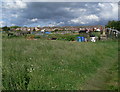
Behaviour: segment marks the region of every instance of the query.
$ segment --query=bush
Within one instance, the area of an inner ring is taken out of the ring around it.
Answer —
[[[65,40],[70,41],[74,41],[76,37],[77,36],[71,35],[69,35],[65,37]]]
[[[38,35],[37,35],[33,38],[38,39],[42,37]]]
[[[63,35],[57,35],[53,37],[57,38],[57,40],[63,40],[70,41],[74,41],[76,37],[76,35],[70,35],[67,34]]]

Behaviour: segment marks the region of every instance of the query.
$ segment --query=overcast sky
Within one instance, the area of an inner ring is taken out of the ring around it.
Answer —
[[[64,2],[22,2],[21,0],[17,0],[17,2],[4,2],[2,3],[2,7],[0,7],[1,10],[2,8],[2,15],[0,18],[0,23],[3,26],[7,25],[8,26],[16,26],[14,25],[21,26],[41,26],[39,27],[48,26],[72,26],[91,25],[104,25],[110,20],[118,20],[118,3],[112,3],[106,2],[108,3],[102,2]]]

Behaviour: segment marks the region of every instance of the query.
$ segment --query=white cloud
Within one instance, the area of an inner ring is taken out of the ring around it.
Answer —
[[[64,22],[60,22],[55,25],[60,25],[64,24]]]
[[[31,18],[31,22],[35,22],[39,20],[36,18],[32,19]]]
[[[0,27],[5,26],[5,22],[4,21],[0,21]]]
[[[59,26],[64,24],[64,22],[58,22],[60,23],[53,22],[47,25],[51,27],[55,26]]]
[[[20,1],[16,1],[16,6],[19,6],[19,8],[26,8],[27,6],[25,2]]]
[[[89,4],[85,4],[86,8],[88,5]]]
[[[95,10],[100,11],[100,9],[98,8]]]
[[[46,24],[51,27],[52,27],[56,26],[56,22],[52,22],[54,23]]]
[[[98,3],[98,5],[99,7],[104,8],[106,6],[104,4],[100,3]]]
[[[119,17],[115,15],[118,15],[118,4],[116,3],[117,4],[110,3],[110,4],[112,7],[113,16],[115,17]]]
[[[70,7],[65,7],[64,10],[69,11],[70,11]]]
[[[80,8],[81,9],[78,8],[76,9],[72,9],[71,12],[74,12],[78,13],[82,12],[86,12],[86,9]]]
[[[118,18],[118,4],[116,3],[98,3],[98,6],[100,9],[101,10],[99,14],[101,18],[109,20],[110,19],[117,20]]]
[[[47,25],[50,27],[54,27],[56,25],[52,24]]]
[[[82,12],[86,12],[88,10],[84,9],[79,9],[78,11]]]
[[[15,24],[11,24],[11,26],[15,26]]]
[[[27,6],[26,2],[20,1],[22,0],[16,0],[18,1],[14,0],[5,0],[3,4],[3,8],[9,9],[13,9],[26,8]]]
[[[86,16],[84,17],[88,20],[99,21],[99,17],[95,15],[88,15],[90,16]]]
[[[77,23],[81,23],[81,20],[78,18],[76,18],[69,21],[70,22]]]
[[[81,18],[75,18],[77,19],[73,19],[67,22],[71,23],[82,24],[86,24],[83,19],[82,21]]]
[[[71,12],[77,13],[80,12],[86,12],[87,10],[83,8],[73,8],[73,9],[69,7],[65,7],[64,10]]]
[[[87,24],[91,22],[95,22],[100,20],[98,16],[94,15],[90,14],[92,15],[87,15],[81,16],[77,18],[75,18],[69,21],[69,22],[81,24]]]
[[[11,14],[12,17],[18,18],[20,16],[17,14]]]

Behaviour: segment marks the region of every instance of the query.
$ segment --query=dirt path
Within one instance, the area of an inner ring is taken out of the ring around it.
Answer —
[[[118,80],[117,82],[118,78],[117,80],[118,77],[117,72],[114,68],[113,70],[114,65],[116,68],[117,64],[117,61],[114,61],[115,62],[111,62],[107,63],[109,62],[104,63],[103,67],[102,67],[98,69],[96,74],[93,75],[87,80],[86,81],[81,88],[83,90],[104,90],[117,89],[118,85],[117,87],[118,83],[117,85]],[[110,60],[112,61],[114,60]]]

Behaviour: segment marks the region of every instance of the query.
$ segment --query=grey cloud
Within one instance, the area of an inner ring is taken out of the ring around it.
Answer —
[[[89,15],[93,15],[93,14],[99,17],[100,19],[100,21],[97,21],[97,22],[93,20],[94,21],[89,21],[87,22],[91,22],[86,25],[90,25],[101,24],[103,25],[106,24],[108,20],[105,20],[105,19],[101,17],[100,12],[101,14],[101,10],[104,11],[104,8],[99,7],[98,4],[99,3],[93,2],[95,3],[91,2],[92,3],[86,2],[88,3],[82,2],[74,2],[70,3],[66,2],[67,3],[63,2],[64,3],[60,2],[28,2],[26,3],[27,7],[26,8],[14,9],[2,9],[6,11],[5,14],[5,15],[9,14],[9,15],[13,14],[17,14],[20,15],[16,18],[14,18],[10,16],[9,17],[5,16],[7,18],[11,19],[11,21],[10,21],[12,24],[21,25],[21,26],[26,25],[30,25],[34,24],[38,25],[43,24],[41,25],[46,25],[46,26],[55,22],[57,25],[57,23],[60,24],[58,23],[63,22],[65,23],[59,25],[64,26],[70,26],[68,25],[72,26],[85,25],[85,24],[75,23],[70,23],[69,21],[76,18],[83,17]],[[38,20],[34,22],[30,21],[30,20],[34,19],[37,18]],[[84,9],[87,11],[79,11],[79,9]],[[107,6],[107,7],[112,8],[113,7],[109,6],[109,2]],[[106,9],[107,10],[108,8]]]

